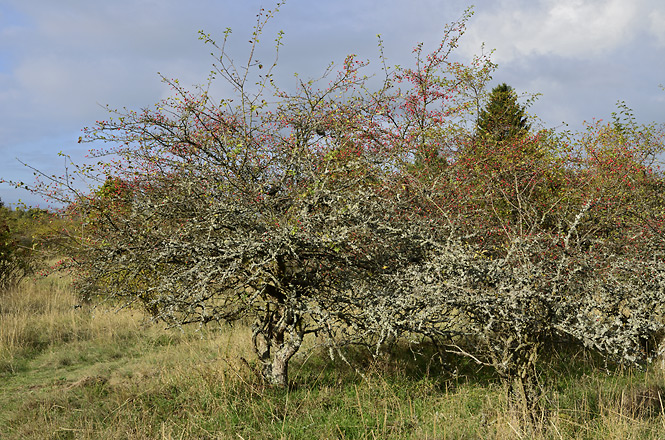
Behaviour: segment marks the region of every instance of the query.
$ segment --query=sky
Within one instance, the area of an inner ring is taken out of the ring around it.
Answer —
[[[339,65],[351,52],[361,59],[377,60],[377,34],[381,34],[389,64],[411,66],[413,47],[421,41],[429,51],[438,47],[445,25],[460,18],[468,6],[474,11],[455,55],[461,62],[494,49],[492,60],[498,64],[489,87],[505,82],[521,93],[541,94],[529,110],[546,127],[582,131],[586,120],[609,119],[618,101],[624,101],[641,123],[665,121],[665,2],[657,0],[419,0],[287,0],[265,31],[265,43],[271,43],[279,30],[285,31],[276,73],[279,84],[286,88],[296,84],[295,71],[302,79],[319,77],[331,61]],[[182,85],[204,84],[212,66],[211,47],[198,40],[199,29],[221,40],[226,27],[233,29],[228,49],[238,61],[247,55],[250,35],[259,8],[273,9],[275,2],[270,0],[57,0],[0,0],[0,180],[33,182],[32,172],[21,161],[49,174],[63,174],[66,164],[59,151],[81,162],[91,145],[77,142],[83,128],[109,116],[104,107],[138,109],[149,107],[172,94],[168,86],[161,82],[159,74],[179,80]],[[9,206],[21,201],[31,206],[49,207],[47,202],[23,190],[0,183],[0,199]]]

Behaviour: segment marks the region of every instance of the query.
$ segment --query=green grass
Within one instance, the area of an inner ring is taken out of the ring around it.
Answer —
[[[644,372],[629,370],[607,374],[598,360],[584,353],[554,354],[542,364],[543,376],[551,386],[546,396],[547,420],[529,432],[519,425],[521,419],[509,403],[505,388],[486,371],[478,371],[474,365],[450,359],[446,368],[428,353],[415,354],[400,345],[382,359],[372,359],[360,350],[347,353],[362,374],[343,363],[331,361],[326,354],[316,350],[302,353],[291,366],[292,388],[285,390],[265,387],[240,358],[252,359],[249,330],[241,326],[212,330],[168,330],[148,322],[137,312],[85,307],[75,308],[76,298],[69,289],[67,280],[46,279],[24,284],[17,290],[0,294],[0,439],[493,439],[539,438],[550,439],[665,439],[665,418],[662,411],[645,416],[627,411],[625,402],[633,389],[663,384],[663,373],[655,369]],[[454,366],[462,373],[454,378],[448,370]]]

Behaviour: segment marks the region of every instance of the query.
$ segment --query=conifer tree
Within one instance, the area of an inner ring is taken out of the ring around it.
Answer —
[[[525,108],[517,102],[517,96],[513,88],[505,83],[495,86],[490,95],[489,101],[485,109],[481,111],[477,123],[477,134],[484,137],[489,140],[493,140],[497,142],[503,142],[520,136],[529,131],[530,126],[525,115]]]

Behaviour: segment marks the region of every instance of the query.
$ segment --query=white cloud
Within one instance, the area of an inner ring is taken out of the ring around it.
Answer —
[[[665,6],[662,10],[654,10],[650,13],[649,17],[650,21],[650,29],[651,33],[655,36],[659,43],[661,45],[665,46]]]
[[[496,48],[496,59],[500,62],[532,55],[554,55],[568,57],[592,57],[600,55],[629,43],[647,24],[647,18],[655,0],[542,0],[530,3],[503,0],[498,3],[498,9],[479,9],[475,18],[472,22],[468,33],[469,41],[466,45],[466,50],[472,50],[484,41],[490,47]]]

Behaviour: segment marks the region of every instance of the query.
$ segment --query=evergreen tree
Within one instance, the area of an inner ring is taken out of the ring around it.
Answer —
[[[517,96],[513,88],[504,83],[494,88],[490,94],[489,101],[485,109],[481,111],[477,123],[477,134],[488,140],[492,140],[500,143],[520,136],[528,132],[530,128],[525,115],[525,108],[517,102]]]

